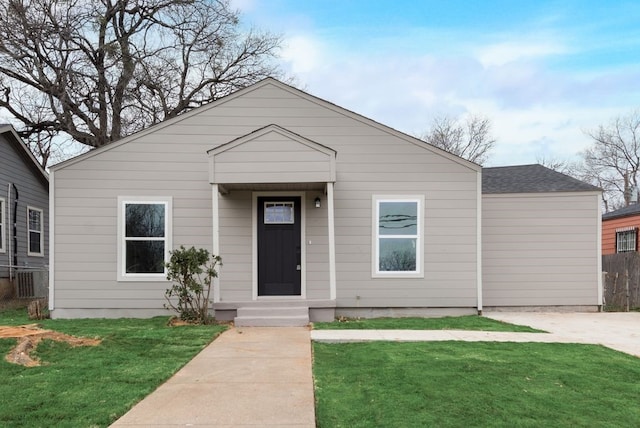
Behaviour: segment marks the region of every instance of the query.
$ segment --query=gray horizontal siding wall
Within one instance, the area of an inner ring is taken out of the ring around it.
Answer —
[[[483,195],[483,217],[482,222],[483,298],[485,306],[549,306],[598,305],[598,257],[598,205],[601,197],[595,193],[550,193],[544,194]]]
[[[303,182],[328,182],[334,180],[333,165],[333,153],[323,153],[278,132],[272,131],[212,156],[213,182],[218,183],[280,183]]]
[[[5,238],[4,247],[7,251],[0,254],[0,278],[9,277],[9,269],[3,266],[10,264],[9,256],[10,256],[9,246],[13,246],[13,219],[15,196],[11,190],[11,203],[9,207],[8,187],[11,183],[16,185],[19,194],[16,226],[17,234],[17,264],[21,267],[41,268],[49,266],[49,212],[48,185],[38,176],[34,175],[35,171],[29,164],[31,160],[21,153],[6,139],[5,135],[0,134],[0,198],[4,198],[5,206]],[[27,206],[43,210],[44,256],[28,256],[27,225]],[[11,211],[11,218],[9,218],[9,208]]]
[[[173,196],[173,244],[211,248],[211,188],[208,182],[208,150],[271,124],[275,124],[336,151],[335,220],[338,306],[380,306],[476,307],[476,218],[477,172],[438,153],[404,140],[365,121],[329,108],[274,85],[264,85],[227,100],[213,108],[204,108],[147,132],[124,144],[117,143],[79,162],[69,162],[54,171],[56,193],[55,264],[56,308],[110,308],[117,307],[162,308],[165,283],[116,282],[116,201],[118,196]],[[419,194],[425,196],[425,277],[418,279],[371,279],[372,198],[374,194]],[[223,260],[220,279],[222,300],[245,300],[251,294],[251,191],[234,190],[220,198],[220,252]],[[307,298],[328,298],[329,290],[326,219],[326,204],[318,211],[310,205],[319,193],[306,191]]]

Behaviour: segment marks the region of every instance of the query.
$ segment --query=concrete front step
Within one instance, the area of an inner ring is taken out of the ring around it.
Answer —
[[[235,325],[241,327],[282,327],[305,326],[309,324],[309,307],[244,307],[237,310],[237,315],[234,320]]]

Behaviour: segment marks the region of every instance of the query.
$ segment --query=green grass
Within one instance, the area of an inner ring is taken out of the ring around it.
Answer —
[[[342,319],[337,321],[326,323],[314,323],[313,328],[318,330],[325,329],[394,329],[417,330],[473,330],[492,331],[515,332],[542,332],[526,326],[520,326],[506,323],[487,318],[474,315],[468,316],[432,318],[419,318],[415,317],[401,318],[346,319]]]
[[[59,427],[73,427],[108,426],[137,402],[146,396],[183,366],[226,328],[220,325],[172,327],[167,326],[168,316],[149,319],[108,319],[44,320],[38,322],[42,327],[77,336],[102,338],[102,343],[95,347],[80,347],[72,348],[68,344],[46,340],[39,345],[36,354],[43,364],[39,367],[26,368],[0,359],[0,395],[2,403],[0,407],[0,426]],[[8,310],[0,312],[0,325],[14,325],[35,323],[27,319],[25,310]],[[0,339],[0,355],[4,356],[16,342],[15,339]]]
[[[318,427],[464,427],[603,427],[640,426],[640,359],[599,346],[570,344],[461,342],[432,342],[410,343],[371,342],[348,344],[332,344],[314,343],[314,374],[316,386],[316,414]]]

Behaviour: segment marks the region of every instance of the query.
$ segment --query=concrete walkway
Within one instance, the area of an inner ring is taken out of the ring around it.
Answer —
[[[159,427],[182,426],[232,427],[315,427],[314,393],[311,366],[311,353],[309,329],[305,327],[287,328],[246,327],[231,329],[225,332],[164,384],[138,404],[111,426],[116,427]]]
[[[640,357],[640,313],[553,313],[531,312],[485,312],[486,317],[513,324],[530,326],[548,333],[522,333],[448,330],[311,330],[311,339],[315,341],[335,343],[379,340],[388,341],[488,341],[599,344],[623,352]]]
[[[546,331],[556,338],[558,342],[565,342],[602,345],[640,358],[640,312],[568,313],[508,312],[491,312],[484,315],[490,318],[509,323],[529,326]]]

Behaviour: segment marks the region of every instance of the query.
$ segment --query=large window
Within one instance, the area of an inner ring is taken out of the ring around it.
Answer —
[[[43,250],[44,246],[43,221],[43,210],[32,207],[27,207],[28,247],[28,256],[43,256],[44,254]]]
[[[0,253],[6,252],[6,224],[5,217],[6,219],[5,210],[5,200],[2,198],[0,198]]]
[[[168,260],[171,247],[171,198],[120,198],[119,204],[120,208],[119,221],[120,238],[119,271],[119,280],[159,280],[166,276],[165,264]]]
[[[637,251],[637,228],[633,227],[628,227],[626,228],[616,229],[616,247],[617,253]]]
[[[374,198],[374,245],[373,272],[374,276],[422,276],[422,227],[423,197],[385,197],[379,196]]]

